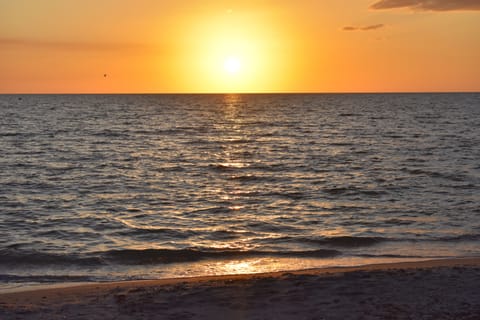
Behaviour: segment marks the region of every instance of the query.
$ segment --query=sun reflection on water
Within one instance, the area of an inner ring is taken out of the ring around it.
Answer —
[[[261,259],[254,259],[256,260],[238,261],[229,261],[224,264],[224,269],[226,273],[231,274],[244,274],[257,273],[259,269],[257,265],[261,262]]]
[[[372,264],[417,261],[428,260],[428,258],[382,258],[340,257],[323,259],[305,258],[290,258],[260,257],[258,258],[251,258],[235,260],[222,261],[216,261],[212,260],[191,264],[187,266],[183,264],[179,265],[171,265],[163,267],[161,276],[165,278],[175,275],[184,277],[214,275],[254,274],[262,273],[278,272],[314,269],[319,268],[344,267],[360,266]]]

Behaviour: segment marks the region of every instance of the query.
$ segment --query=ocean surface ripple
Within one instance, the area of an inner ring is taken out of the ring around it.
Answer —
[[[286,268],[293,261],[300,267],[334,264],[378,258],[392,259],[467,256],[480,255],[480,94],[459,94],[274,94],[242,95],[0,95],[0,283],[85,281],[261,271]]]

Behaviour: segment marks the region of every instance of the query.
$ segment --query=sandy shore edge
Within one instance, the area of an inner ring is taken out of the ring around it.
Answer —
[[[192,283],[210,281],[245,280],[263,278],[281,278],[284,274],[293,275],[316,275],[342,273],[358,271],[373,271],[407,269],[418,269],[442,267],[469,266],[480,266],[480,257],[470,257],[466,258],[452,258],[402,262],[370,264],[357,266],[316,268],[273,272],[244,274],[218,275],[187,277],[144,280],[132,280],[73,284],[64,286],[60,283],[58,288],[54,285],[37,288],[31,288],[21,289],[14,292],[0,293],[0,299],[10,296],[19,296],[28,295],[32,297],[60,291],[75,293],[80,293],[84,291],[114,288],[141,287],[153,287],[165,285]]]
[[[259,315],[266,317],[275,316],[280,319],[302,318],[303,312],[312,315],[323,310],[321,314],[327,315],[330,307],[336,304],[359,311],[369,305],[367,301],[384,306],[373,310],[383,310],[387,302],[393,305],[399,304],[398,308],[406,308],[417,301],[410,301],[412,293],[421,294],[429,301],[452,300],[450,291],[455,289],[446,286],[460,285],[454,297],[459,299],[459,306],[451,305],[449,310],[469,310],[468,314],[478,312],[480,316],[480,290],[478,294],[478,304],[467,302],[477,298],[472,296],[471,282],[479,286],[480,272],[480,257],[473,257],[409,262],[373,264],[355,267],[336,267],[268,273],[212,276],[153,280],[129,281],[76,285],[62,288],[52,288],[0,294],[0,319],[41,319],[47,315],[53,319],[57,316],[75,316],[79,319],[87,318],[94,319],[132,319],[140,315],[146,319],[178,316],[183,319],[208,318],[215,319],[218,312],[238,315],[239,310],[254,318]],[[335,319],[336,315],[349,317],[340,310],[324,319]],[[313,299],[311,309],[304,309],[309,299]],[[470,319],[460,314],[456,312],[456,319]],[[283,312],[281,316],[276,311],[284,309],[294,313]],[[444,314],[439,311],[436,317],[442,320]],[[468,304],[472,309],[460,307],[462,303]],[[99,310],[111,310],[101,316]],[[329,295],[334,298],[330,301],[324,299]],[[298,300],[298,306],[294,301],[300,297],[305,298]],[[288,304],[281,304],[282,300],[289,301]],[[364,319],[370,319],[368,311]],[[239,296],[238,292],[242,292],[243,296]],[[416,307],[416,311],[424,309]],[[390,292],[388,287],[394,288]]]
[[[0,301],[7,300],[12,298],[19,299],[25,297],[32,302],[36,300],[44,300],[43,296],[63,294],[62,296],[68,294],[78,295],[87,294],[92,291],[107,290],[114,288],[142,288],[181,284],[193,284],[201,282],[223,281],[244,280],[267,278],[280,278],[285,275],[313,275],[334,274],[361,271],[375,271],[435,268],[442,267],[471,266],[480,266],[480,257],[472,257],[468,258],[454,258],[404,262],[372,264],[348,267],[333,267],[288,271],[283,271],[263,273],[224,275],[172,278],[152,280],[141,280],[110,282],[104,282],[81,284],[75,284],[64,287],[57,287],[34,289],[27,289],[16,292],[4,293],[0,293]]]

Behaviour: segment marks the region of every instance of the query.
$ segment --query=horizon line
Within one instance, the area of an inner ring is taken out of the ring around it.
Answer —
[[[278,94],[293,95],[312,94],[310,95],[319,94],[432,94],[436,93],[438,94],[471,93],[480,93],[480,91],[457,91],[453,90],[451,91],[276,91],[254,92],[8,92],[0,92],[0,95],[261,95]]]

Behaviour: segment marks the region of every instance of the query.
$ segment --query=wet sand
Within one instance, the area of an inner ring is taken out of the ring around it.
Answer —
[[[372,265],[355,267],[316,269],[290,272],[190,278],[88,284],[63,288],[54,288],[12,293],[0,294],[0,319],[217,319],[471,319],[480,319],[480,258],[466,258]]]

